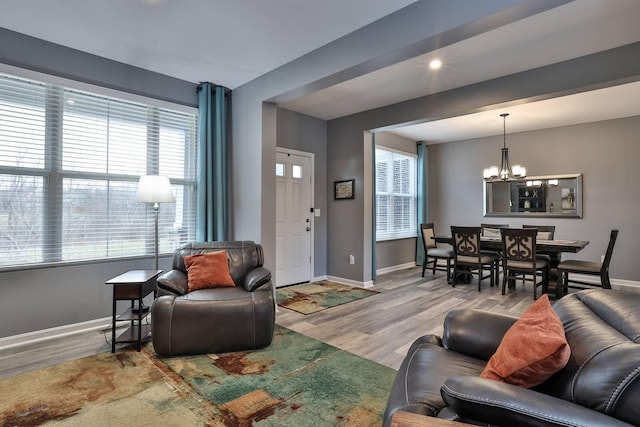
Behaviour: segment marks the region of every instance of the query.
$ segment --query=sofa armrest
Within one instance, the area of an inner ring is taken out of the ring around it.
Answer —
[[[267,269],[263,267],[257,267],[249,272],[246,276],[244,282],[243,286],[248,292],[252,292],[265,284],[271,280],[271,272]]]
[[[588,427],[621,426],[631,426],[619,420],[583,406],[529,389],[479,377],[463,376],[450,377],[441,388],[442,397],[449,407],[463,419],[476,421],[493,425],[514,426],[565,426],[572,425]]]
[[[449,312],[445,318],[442,345],[446,348],[456,352],[487,361],[495,352],[507,330],[517,321],[517,317],[504,315],[475,309],[460,309]]]
[[[188,280],[186,275],[181,270],[172,270],[161,275],[157,280],[158,296],[169,295],[185,295],[188,291]]]

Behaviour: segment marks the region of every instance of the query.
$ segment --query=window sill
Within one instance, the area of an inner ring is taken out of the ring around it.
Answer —
[[[381,237],[376,239],[376,242],[380,242],[398,240],[415,239],[418,237],[415,235],[400,235],[402,236],[397,236]]]

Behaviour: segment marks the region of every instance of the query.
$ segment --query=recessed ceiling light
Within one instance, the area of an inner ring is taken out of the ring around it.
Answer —
[[[429,67],[433,70],[435,70],[440,69],[442,65],[442,61],[438,59],[434,59],[429,63]]]

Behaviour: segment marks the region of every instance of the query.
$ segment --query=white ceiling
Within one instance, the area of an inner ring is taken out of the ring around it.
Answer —
[[[18,32],[192,82],[211,81],[233,89],[300,56],[410,4],[413,0],[101,0],[0,0],[0,26]],[[331,119],[573,58],[640,40],[640,0],[578,0],[436,51],[302,97],[281,106],[324,119]],[[507,124],[509,133],[640,114],[640,82],[619,87],[510,107],[498,106],[493,110],[395,129],[395,133],[417,140],[442,142],[502,134],[501,112],[510,112]],[[428,71],[426,64],[434,56],[441,57],[445,65],[436,73]]]
[[[435,51],[297,99],[281,106],[327,120],[358,112],[468,85],[559,62],[635,42],[640,40],[640,0],[578,0]],[[640,103],[637,96],[640,92],[640,82],[619,88],[604,89],[588,94],[580,94],[509,107],[501,106],[483,112],[404,127],[394,128],[391,132],[412,139],[439,143],[502,134],[502,119],[498,114],[509,112],[508,127],[512,133],[623,117],[640,115]],[[434,58],[440,58],[444,65],[439,71],[429,71],[428,64]]]
[[[410,4],[416,0],[0,0],[0,26],[24,34],[192,82],[210,81],[233,89],[307,53]]]

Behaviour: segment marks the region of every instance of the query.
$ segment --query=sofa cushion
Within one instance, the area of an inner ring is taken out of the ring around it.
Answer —
[[[490,359],[480,376],[491,379],[529,388],[540,384],[564,367],[568,362],[571,352],[566,339],[562,322],[551,306],[547,294],[538,299],[516,322],[506,333],[494,355]]]
[[[230,275],[227,257],[227,252],[223,250],[209,253],[184,256],[184,261],[187,268],[188,286],[188,291],[191,292],[195,290],[207,288],[226,287],[232,287],[236,285]]]

